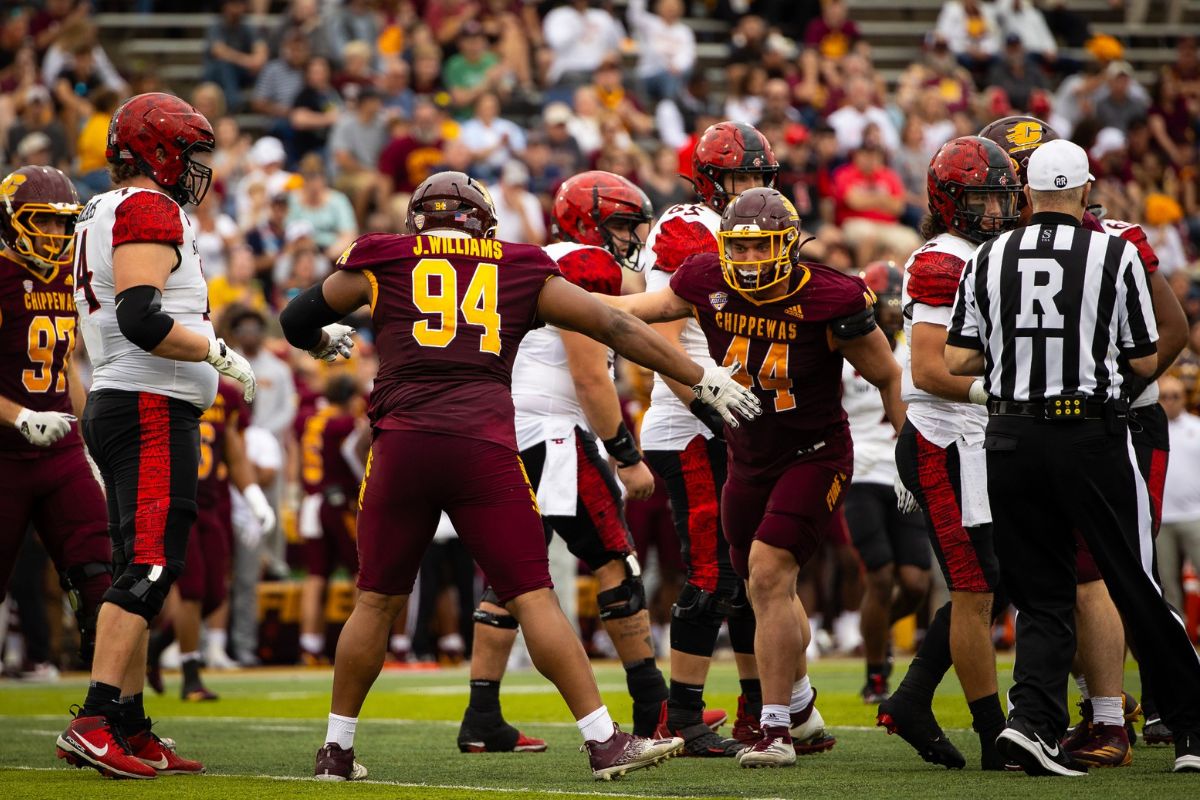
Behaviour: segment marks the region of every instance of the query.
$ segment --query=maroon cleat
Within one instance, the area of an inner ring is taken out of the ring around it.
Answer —
[[[104,716],[77,716],[57,738],[56,755],[79,769],[89,765],[105,777],[139,779],[152,779],[157,777],[157,771],[132,755],[125,740],[110,725]]]
[[[1133,757],[1127,733],[1123,725],[1112,725],[1092,723],[1086,736],[1072,747],[1063,745],[1069,755],[1077,761],[1091,767],[1118,767],[1127,766],[1132,763]]]
[[[587,751],[593,775],[596,779],[606,781],[624,776],[627,772],[654,766],[676,754],[683,746],[683,740],[677,737],[658,739],[640,738],[624,732],[614,725],[614,734],[603,742],[589,740],[580,748]]]
[[[741,694],[738,699],[738,706],[737,715],[732,732],[732,737],[743,745],[752,746],[762,738],[762,734],[759,717],[751,713],[747,706],[747,698]]]
[[[205,767],[200,762],[183,758],[176,754],[173,741],[165,741],[155,734],[148,726],[145,730],[128,737],[128,745],[133,756],[156,771],[160,775],[197,775],[205,772]]]
[[[355,760],[353,747],[344,751],[338,744],[329,742],[317,751],[315,764],[314,777],[318,780],[334,782],[342,782],[366,779],[368,773],[366,768]]]

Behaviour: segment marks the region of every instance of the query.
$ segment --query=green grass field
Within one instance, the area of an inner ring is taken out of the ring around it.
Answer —
[[[310,781],[314,752],[323,739],[331,678],[329,670],[262,671],[211,675],[210,686],[222,696],[218,703],[186,704],[177,699],[178,677],[168,676],[168,695],[146,703],[159,734],[177,739],[182,754],[204,760],[209,774],[198,777],[164,777],[152,783],[103,781],[94,771],[65,768],[54,756],[54,738],[67,722],[67,706],[81,701],[87,681],[80,675],[50,686],[0,682],[0,718],[4,743],[0,750],[0,798],[69,800],[165,797],[181,800],[197,798],[293,798],[326,797],[454,800],[461,798],[595,797],[896,798],[1094,798],[1137,797],[1157,800],[1200,796],[1197,778],[1169,774],[1174,750],[1137,745],[1131,768],[1094,772],[1082,780],[1031,779],[1019,774],[983,774],[978,771],[978,744],[956,681],[951,675],[935,703],[939,719],[968,759],[968,770],[951,772],[925,764],[899,739],[874,728],[874,710],[857,698],[863,675],[858,660],[821,660],[811,670],[822,713],[839,741],[830,753],[801,759],[796,769],[743,771],[731,760],[673,759],[659,769],[636,772],[614,783],[592,781],[574,726],[560,698],[543,678],[532,672],[508,676],[502,694],[506,717],[528,733],[546,738],[551,748],[544,754],[461,755],[455,747],[456,727],[467,698],[466,669],[384,672],[369,699],[357,732],[356,752],[371,774],[364,784],[327,784]],[[618,721],[628,721],[629,707],[620,666],[596,665],[604,698]],[[709,706],[735,710],[737,683],[731,664],[717,664],[710,680]],[[1012,662],[1001,663],[1002,682],[1006,685]],[[1127,686],[1136,688],[1136,672],[1129,673]]]

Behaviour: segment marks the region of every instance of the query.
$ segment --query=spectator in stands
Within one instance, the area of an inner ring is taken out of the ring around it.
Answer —
[[[430,173],[431,168],[442,161],[443,134],[441,114],[433,103],[425,99],[421,99],[416,102],[411,125],[387,144],[380,155],[378,168],[390,186],[391,193],[400,192],[410,194]]]
[[[376,4],[369,0],[343,0],[339,3],[328,3],[323,11],[321,25],[324,36],[324,47],[328,53],[340,56],[339,66],[346,68],[347,53],[346,47],[353,42],[360,42],[368,45],[369,61],[374,59],[373,45],[378,41],[382,28],[380,18],[375,9]]]
[[[245,20],[247,6],[245,0],[223,0],[220,7],[220,17],[212,23],[206,35],[205,56],[202,80],[217,83],[224,92],[228,106],[235,111],[241,110],[243,103],[242,91],[252,86],[259,72],[267,62],[269,55],[267,43],[262,31]]]
[[[823,58],[837,60],[848,54],[861,39],[861,35],[855,23],[850,19],[844,0],[823,0],[821,15],[809,22],[804,31],[804,43],[806,47],[815,48]]]
[[[70,79],[73,88],[81,97],[102,84],[120,94],[127,92],[128,86],[99,43],[96,28],[84,19],[74,19],[63,27],[59,36],[44,56],[41,63],[42,82],[49,87],[55,86],[56,82],[65,77]],[[77,86],[81,83],[86,84],[86,89],[80,91]]]
[[[378,81],[378,87],[383,104],[384,113],[387,118],[398,116],[404,119],[412,118],[416,97],[410,86],[410,69],[407,62],[399,58],[387,60]]]
[[[452,49],[463,27],[475,21],[480,9],[478,0],[427,0],[422,15],[422,20],[438,46],[445,50]]]
[[[258,225],[265,215],[268,199],[294,188],[297,182],[294,175],[283,168],[286,160],[286,152],[281,141],[275,137],[267,136],[258,139],[251,148],[248,159],[252,168],[239,183],[235,191],[236,217],[244,225]],[[254,197],[258,197],[258,202],[254,202]]]
[[[1000,29],[993,6],[978,0],[949,0],[942,7],[937,20],[936,30],[944,39],[961,64],[974,73],[980,74],[987,69],[1000,50]]]
[[[1144,88],[1138,87],[1139,91],[1134,90],[1133,69],[1127,61],[1117,61],[1110,64],[1105,71],[1106,81],[1094,97],[1095,110],[1094,115],[1098,123],[1103,127],[1114,127],[1123,131],[1127,130],[1131,121],[1137,118],[1145,116],[1149,105]]]
[[[543,112],[542,120],[554,170],[564,178],[576,174],[584,169],[586,158],[579,142],[570,129],[576,118],[567,104],[559,102],[548,105]]]
[[[508,0],[485,0],[479,16],[479,21],[501,62],[515,81],[517,87],[528,95],[535,90],[532,68],[531,39],[541,40],[540,22],[536,9],[531,3],[513,3]]]
[[[1057,61],[1057,43],[1041,10],[1030,0],[995,0],[993,6],[998,23],[1006,36],[1018,36],[1026,52],[1041,64],[1049,66]]]
[[[303,37],[311,53],[326,56],[330,55],[325,50],[327,44],[319,11],[318,0],[291,0],[287,11],[281,18],[269,40],[271,56],[282,56],[287,41],[294,36]]]
[[[245,240],[253,255],[255,275],[263,287],[264,295],[268,298],[274,297],[274,285],[273,266],[279,259],[286,245],[287,216],[290,204],[289,196],[283,193],[270,196],[268,210],[264,220],[250,229],[246,234]]]
[[[684,6],[683,0],[657,0],[657,14],[647,11],[647,0],[630,0],[627,15],[637,46],[638,60],[635,72],[641,90],[652,102],[678,96],[694,68],[696,53],[695,34],[683,20]]]
[[[510,120],[500,117],[501,103],[495,94],[485,92],[476,99],[474,116],[461,126],[460,139],[469,149],[475,165],[475,174],[486,183],[490,183],[496,179],[505,163],[522,155],[525,148],[525,134],[521,127]]]
[[[24,105],[20,107],[18,118],[8,130],[6,149],[11,159],[17,152],[19,144],[32,134],[41,133],[49,143],[49,157],[48,164],[65,170],[69,169],[70,149],[64,128],[55,115],[49,92],[44,86],[34,85],[25,90]]]
[[[566,124],[584,155],[590,159],[601,147],[603,143],[600,130],[603,113],[603,108],[595,86],[584,86],[577,89],[574,94],[574,112]]]
[[[637,183],[646,193],[656,214],[676,204],[690,201],[694,194],[690,187],[678,176],[676,151],[665,145],[660,145],[653,153],[639,174]]]
[[[1156,546],[1164,598],[1178,610],[1184,607],[1183,600],[1181,551],[1194,568],[1200,568],[1200,481],[1195,480],[1200,471],[1200,419],[1186,412],[1184,383],[1173,377],[1164,377],[1159,379],[1159,400],[1168,417],[1171,447],[1171,457],[1168,462],[1162,502],[1162,522]]]
[[[297,97],[306,85],[304,69],[309,59],[311,50],[307,36],[299,31],[290,31],[282,42],[279,56],[266,64],[259,74],[255,84],[251,107],[256,112],[273,118],[272,131],[287,135],[286,119]]]
[[[228,107],[224,92],[218,84],[211,82],[204,82],[199,84],[193,89],[190,99],[191,104],[204,116],[215,124],[217,120],[223,119],[227,115]]]
[[[765,84],[763,90],[763,107],[760,119],[760,125],[786,126],[792,123],[799,123],[803,121],[801,114],[792,104],[792,98],[791,88],[785,78],[771,78]]]
[[[264,345],[267,321],[262,311],[242,307],[235,311],[231,309],[227,321],[232,341],[250,363],[258,382],[258,390],[251,412],[251,423],[271,432],[281,444],[285,443],[295,415],[298,399],[291,369],[286,362],[273,354]]]
[[[18,167],[29,166],[53,166],[53,153],[51,141],[47,135],[39,131],[35,131],[21,138],[14,149],[14,166]]]
[[[1154,250],[1159,259],[1159,270],[1168,278],[1187,267],[1188,261],[1179,227],[1183,219],[1183,210],[1176,200],[1160,192],[1153,192],[1146,197],[1144,211],[1140,218],[1144,220],[1142,227],[1146,234],[1147,240]]]
[[[45,53],[72,22],[86,20],[90,12],[90,4],[75,0],[46,0],[42,8],[34,13],[28,27],[28,33],[32,38],[39,54]]]
[[[856,265],[860,267],[876,258],[904,259],[922,243],[916,231],[900,223],[899,219],[905,210],[906,198],[905,188],[898,174],[885,165],[883,148],[867,144],[854,149],[850,163],[834,172],[832,190],[835,203],[835,220],[855,250]]]
[[[1169,158],[1174,165],[1182,166],[1190,162],[1194,154],[1196,131],[1192,121],[1200,118],[1200,100],[1187,98],[1181,90],[1181,82],[1165,69],[1154,86],[1153,102],[1148,111],[1149,131],[1155,143]]]
[[[315,153],[310,153],[300,160],[300,175],[304,182],[299,191],[292,193],[287,222],[304,221],[312,225],[312,237],[324,255],[331,261],[339,257],[358,235],[358,229],[352,204],[344,194],[328,186],[323,157]]]
[[[497,222],[497,238],[507,241],[541,245],[546,242],[546,228],[542,207],[536,197],[528,191],[529,174],[522,162],[513,160],[505,164],[500,177],[499,188],[494,194]]]
[[[623,27],[608,10],[591,6],[588,0],[571,0],[546,13],[542,26],[544,40],[554,55],[548,74],[549,83],[560,90],[552,99],[568,97],[571,89],[591,82],[593,74],[607,58],[618,52],[625,33]]]
[[[765,54],[769,30],[763,18],[754,14],[746,14],[738,19],[730,35],[730,41],[732,48],[730,55],[730,63],[755,64],[761,63]]]
[[[255,258],[253,250],[244,243],[238,243],[231,246],[228,256],[227,269],[225,273],[209,279],[209,300],[213,314],[219,314],[226,308],[234,304],[245,306],[257,311],[265,313],[268,308],[261,284],[255,279]]]
[[[108,176],[107,147],[107,135],[112,116],[120,103],[119,95],[104,86],[92,92],[88,99],[91,110],[81,129],[76,142],[77,182],[90,195],[106,191],[112,186]]]
[[[764,105],[763,92],[767,79],[767,74],[760,66],[732,63],[726,67],[727,89],[723,115],[726,119],[756,125],[761,117]]]
[[[526,138],[526,145],[522,160],[530,174],[529,189],[542,204],[544,210],[548,215],[554,194],[560,184],[568,175],[561,172],[553,157],[547,134],[543,130],[534,129],[529,132]]]
[[[653,135],[654,120],[642,110],[635,98],[626,91],[623,81],[623,73],[618,59],[614,57],[605,61],[595,73],[593,87],[602,108],[610,115],[616,117],[627,130],[636,135]]]
[[[381,153],[388,140],[388,123],[383,114],[382,98],[374,88],[366,87],[360,93],[354,111],[342,114],[332,130],[329,143],[333,168],[333,186],[351,199],[358,220],[365,220],[372,201],[379,198],[381,185],[376,167]]]
[[[289,224],[285,240],[285,249],[273,267],[273,275],[276,306],[281,308],[310,286],[324,278],[331,270],[331,261],[323,255],[313,239],[311,225],[304,221],[296,221]]]
[[[439,102],[444,103],[448,100],[442,79],[442,64],[441,51],[435,46],[430,45],[414,48],[413,52],[411,80],[412,89],[415,95]]]
[[[341,98],[333,87],[329,62],[321,57],[315,57],[305,65],[305,84],[294,100],[288,117],[289,125],[293,133],[290,144],[291,162],[297,162],[309,153],[323,152],[331,129],[342,113]]]
[[[234,246],[242,243],[242,233],[234,219],[219,210],[218,204],[209,202],[187,208],[195,234],[196,245],[203,265],[205,278],[209,279],[226,274],[228,251]]]
[[[218,192],[222,202],[230,212],[234,211],[232,196],[234,189],[250,169],[249,156],[251,145],[251,137],[242,134],[239,123],[235,117],[227,115],[219,118],[213,123],[215,144],[210,163],[213,174],[214,191]]]
[[[885,149],[889,152],[894,152],[899,145],[899,136],[887,112],[872,101],[873,85],[864,77],[855,77],[846,82],[846,104],[828,116],[828,122],[835,132],[840,153],[847,153],[862,145],[864,132],[868,125],[875,125],[879,130]]]
[[[904,186],[906,210],[902,217],[912,228],[918,226],[927,208],[927,177],[931,155],[925,134],[926,124],[920,116],[910,115],[906,120],[902,130],[901,145],[892,156],[891,163]],[[952,128],[949,134],[937,146],[954,137]]]
[[[1049,85],[1043,72],[1031,60],[1022,43],[1021,37],[1013,32],[1006,35],[1004,51],[988,70],[986,83],[1004,90],[1015,109],[1027,109],[1032,91],[1049,89]]]
[[[351,104],[356,101],[363,88],[374,85],[376,78],[372,65],[374,52],[369,42],[356,40],[347,43],[340,51],[340,69],[336,70],[333,80],[334,87],[345,102]]]
[[[445,88],[449,91],[453,104],[460,112],[460,118],[465,118],[481,96],[490,93],[507,99],[515,82],[497,55],[488,48],[488,43],[482,27],[477,21],[469,20],[460,26],[457,42],[457,53],[445,62],[442,78]]]

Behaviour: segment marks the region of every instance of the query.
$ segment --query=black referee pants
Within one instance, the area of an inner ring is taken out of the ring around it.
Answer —
[[[1010,693],[1011,716],[1023,719],[1050,741],[1059,741],[1069,721],[1067,702],[1068,673],[1076,647],[1074,615],[1076,584],[1074,530],[1081,530],[1138,651],[1143,672],[1156,689],[1164,722],[1174,731],[1200,733],[1200,662],[1183,625],[1164,600],[1153,576],[1149,497],[1135,470],[1133,452],[1124,420],[1111,424],[1101,420],[1051,422],[1022,417],[994,416],[989,421],[986,441],[989,494],[1002,579],[1018,611],[1015,684]]]

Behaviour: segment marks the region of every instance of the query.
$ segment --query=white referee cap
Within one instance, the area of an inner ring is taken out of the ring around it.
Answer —
[[[1080,147],[1069,140],[1058,139],[1039,146],[1029,158],[1026,173],[1028,186],[1035,191],[1056,191],[1076,188],[1095,180],[1094,176],[1090,173],[1087,153]]]

